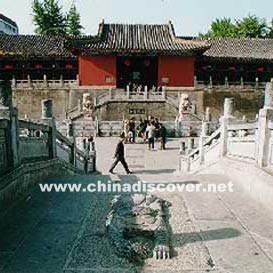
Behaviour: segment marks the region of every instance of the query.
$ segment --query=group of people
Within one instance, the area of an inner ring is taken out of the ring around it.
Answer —
[[[166,129],[163,125],[163,124],[159,122],[158,118],[150,117],[149,118],[144,120],[140,118],[139,124],[140,125],[136,126],[136,122],[134,117],[129,120],[126,120],[124,124],[124,134],[127,143],[135,143],[136,137],[136,136],[143,139],[148,142],[148,146],[149,150],[154,150],[155,148],[155,139],[159,139],[160,143],[160,149],[165,151],[166,147],[166,137],[167,133]]]
[[[148,141],[148,150],[155,150],[155,139],[160,139],[160,149],[165,150],[166,148],[166,136],[167,132],[165,127],[160,123],[158,119],[153,117],[148,117],[150,118],[144,120],[140,119],[139,125],[136,127],[136,122],[134,117],[129,120],[126,120],[124,124],[124,132],[120,135],[120,139],[118,143],[115,152],[115,156],[114,154],[115,159],[109,171],[112,175],[115,168],[119,162],[122,164],[127,174],[132,174],[129,168],[125,158],[124,147],[124,143],[135,143],[136,136],[142,138],[146,141]]]
[[[134,92],[138,94],[142,93],[145,89],[145,85],[140,84],[133,82],[135,83],[129,82],[129,85],[128,83],[127,87],[129,90],[130,91]],[[161,92],[163,88],[162,86],[158,86],[158,87],[154,85],[150,86],[147,87],[153,92]]]

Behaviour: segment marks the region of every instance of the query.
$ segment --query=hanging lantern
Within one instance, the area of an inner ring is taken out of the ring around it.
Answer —
[[[145,59],[144,62],[143,62],[146,67],[149,67],[151,63],[152,62],[148,59]]]
[[[265,72],[265,68],[263,67],[259,67],[258,66],[257,71],[261,73],[264,72]]]
[[[124,63],[128,68],[131,64],[131,61],[128,59],[127,58],[124,62]]]
[[[11,64],[7,64],[3,67],[6,69],[13,69],[13,65]]]
[[[44,67],[40,64],[35,64],[35,69],[42,69]]]
[[[231,71],[236,71],[236,67],[234,66],[230,66],[229,69]]]

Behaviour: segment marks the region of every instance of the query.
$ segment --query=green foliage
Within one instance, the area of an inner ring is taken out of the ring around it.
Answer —
[[[69,35],[76,36],[81,35],[81,30],[84,28],[81,26],[80,19],[80,15],[77,10],[75,5],[73,4],[71,7],[67,16],[67,34]]]
[[[199,36],[208,37],[230,37],[253,38],[258,38],[273,37],[273,21],[270,26],[267,25],[265,19],[262,19],[254,15],[250,15],[239,20],[235,20],[234,23],[231,18],[216,19],[216,20],[212,22],[210,29],[206,34],[202,34]]]
[[[80,16],[74,4],[72,6],[67,16],[64,14],[58,0],[33,0],[32,6],[33,14],[33,19],[35,26],[35,32],[39,34],[58,35],[80,35],[82,27],[80,23]]]
[[[236,27],[232,22],[230,18],[225,18],[221,19],[216,19],[216,21],[212,22],[211,27],[211,35],[214,37],[234,37],[236,32]]]
[[[250,16],[244,18],[241,20],[236,21],[237,34],[239,37],[248,38],[246,37],[253,38],[263,38],[267,36],[268,32],[268,27],[266,23],[265,19],[261,19],[256,16],[252,15],[248,15]]]

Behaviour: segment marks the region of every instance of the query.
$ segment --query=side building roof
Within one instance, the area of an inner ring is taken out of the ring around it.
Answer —
[[[18,27],[15,21],[11,20],[10,18],[6,16],[1,13],[0,14],[0,19],[1,19],[11,25],[17,28],[18,28]]]
[[[73,56],[69,49],[65,45],[66,40],[62,37],[58,36],[34,35],[12,35],[0,34],[0,57],[8,57],[31,58],[50,58],[54,57],[67,58],[72,58]]]
[[[202,59],[207,60],[223,61],[252,62],[273,62],[273,39],[244,38],[214,38],[207,40],[211,47],[203,54]]]

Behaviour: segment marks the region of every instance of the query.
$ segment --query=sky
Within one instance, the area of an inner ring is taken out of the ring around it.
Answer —
[[[174,24],[177,35],[196,35],[200,32],[207,32],[211,23],[216,18],[228,17],[239,19],[249,14],[253,14],[265,18],[270,22],[273,17],[272,11],[273,9],[273,1],[271,0],[182,0],[74,0],[79,11],[81,15],[81,20],[85,34],[96,34],[98,29],[98,24],[104,19],[106,23],[155,23],[153,24],[167,23],[170,19]],[[31,14],[32,12],[31,6],[32,0],[0,0],[0,12],[17,22],[21,34],[30,34],[34,32],[34,27]],[[71,5],[73,0],[58,0],[63,7],[64,11],[67,11]]]

